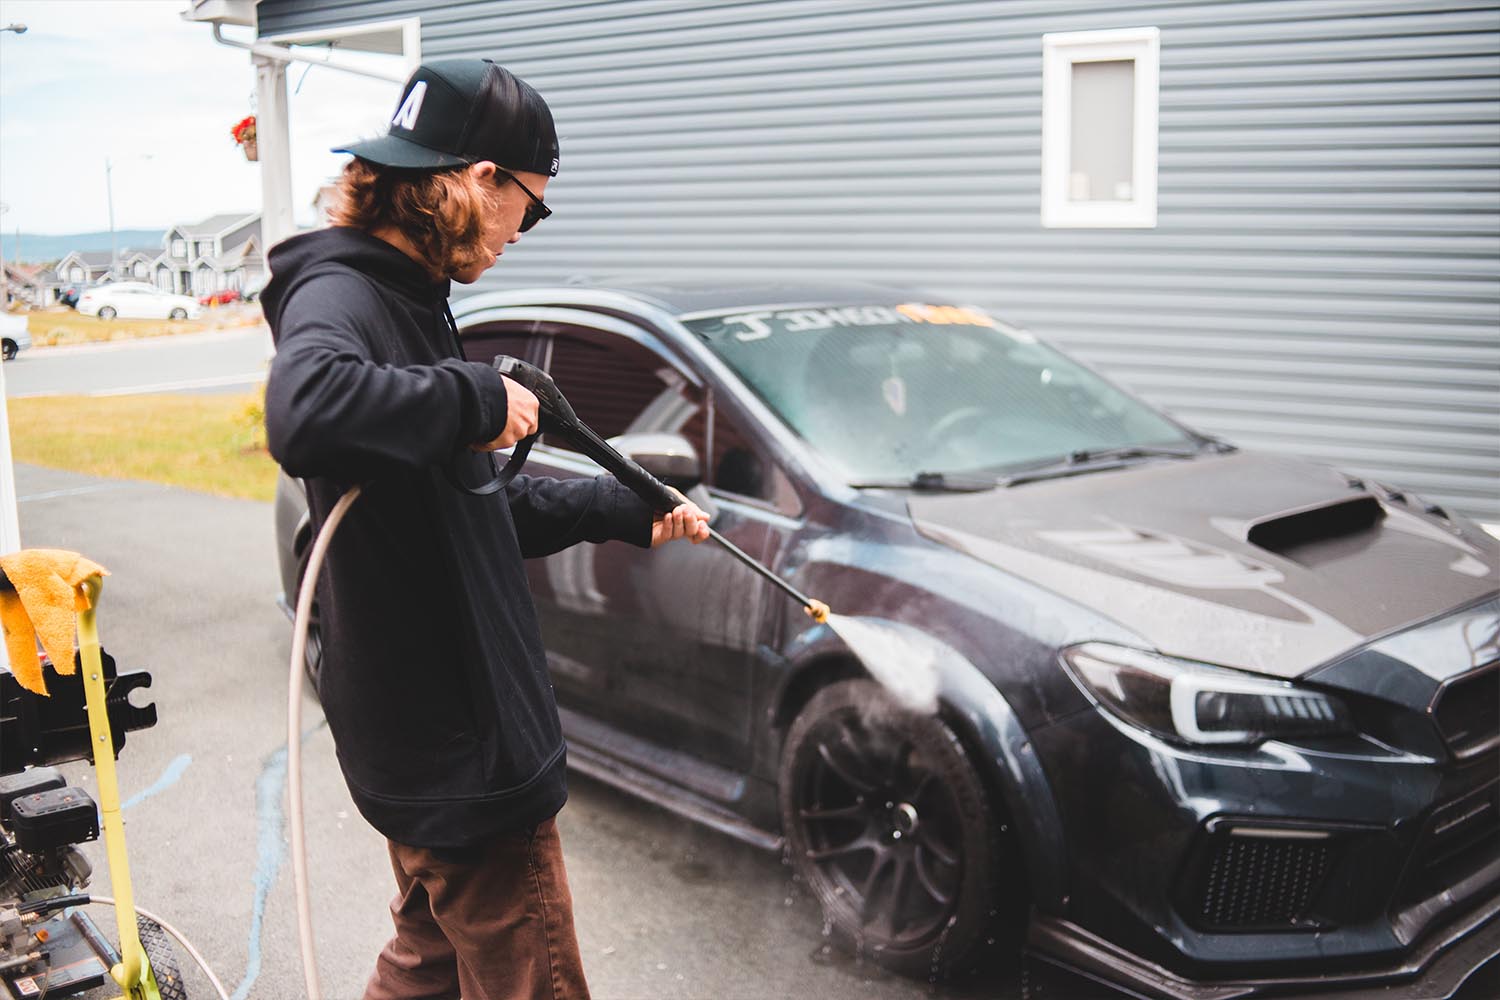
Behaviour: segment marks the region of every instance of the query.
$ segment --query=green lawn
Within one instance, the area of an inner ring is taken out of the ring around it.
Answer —
[[[277,467],[264,448],[262,391],[231,394],[43,397],[13,400],[8,403],[13,452],[15,461],[112,478],[146,480],[214,494],[257,500],[272,500]]]

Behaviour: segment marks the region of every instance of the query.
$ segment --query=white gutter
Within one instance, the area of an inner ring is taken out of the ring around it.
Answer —
[[[223,36],[221,24],[215,22],[212,26],[215,41],[223,45],[248,51],[257,56],[282,62],[303,62],[328,67],[335,70],[397,83],[404,83],[409,75],[407,71],[396,73],[354,65],[333,59],[331,55],[321,58],[297,52],[286,46],[262,42],[247,43]],[[257,122],[257,134],[259,134],[259,122]]]

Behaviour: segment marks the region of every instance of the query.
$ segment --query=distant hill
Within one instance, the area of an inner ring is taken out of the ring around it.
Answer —
[[[71,251],[107,251],[111,249],[111,235],[107,231],[58,235],[0,233],[0,256],[7,262],[15,262],[15,249],[19,245],[21,260],[25,262],[55,261]],[[159,247],[167,226],[154,229],[122,229],[115,232],[117,247]]]

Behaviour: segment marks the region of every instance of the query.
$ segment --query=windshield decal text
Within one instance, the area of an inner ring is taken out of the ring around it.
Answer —
[[[961,325],[996,327],[996,321],[977,308],[917,303],[904,303],[893,307],[872,305],[827,308],[753,312],[724,316],[721,321],[738,341],[747,342],[765,339],[777,333],[796,333],[845,327],[885,326],[911,324]]]

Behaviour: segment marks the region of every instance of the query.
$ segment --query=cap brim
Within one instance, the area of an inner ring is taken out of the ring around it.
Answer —
[[[457,155],[431,149],[397,135],[387,135],[378,138],[352,143],[333,148],[331,152],[348,153],[377,164],[397,168],[420,169],[433,169],[466,165],[470,161]]]

